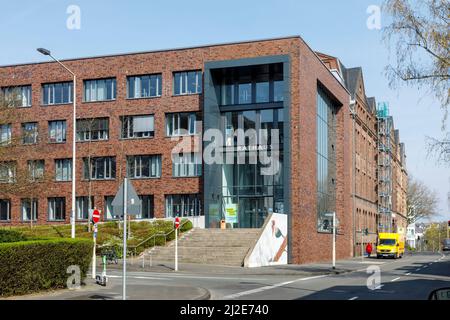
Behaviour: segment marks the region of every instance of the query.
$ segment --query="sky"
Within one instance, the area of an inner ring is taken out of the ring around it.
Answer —
[[[0,0],[1,16],[0,24],[1,36],[0,65],[45,61],[49,60],[35,51],[38,46],[50,49],[54,55],[60,59],[184,47],[295,35],[300,35],[315,50],[339,57],[346,67],[362,66],[367,96],[376,96],[377,101],[389,101],[391,114],[394,118],[395,127],[400,130],[400,140],[406,144],[407,166],[409,174],[422,181],[439,195],[439,220],[450,219],[450,206],[447,202],[447,194],[450,190],[450,168],[438,164],[434,158],[428,155],[425,136],[440,137],[443,114],[439,102],[426,92],[413,88],[390,89],[384,71],[391,55],[382,41],[381,30],[367,28],[367,21],[372,14],[366,11],[373,5],[380,6],[383,0],[260,0],[256,1],[230,0],[225,1],[185,0],[176,1],[136,0],[123,1],[111,0],[27,0]],[[68,28],[67,20],[74,22],[67,10],[70,5],[76,5],[80,10],[80,28]],[[381,26],[385,25],[387,18],[381,13]]]

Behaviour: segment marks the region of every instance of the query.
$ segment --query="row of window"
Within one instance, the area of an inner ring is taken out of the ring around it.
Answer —
[[[121,126],[120,138],[125,139],[148,138],[154,137],[154,115],[141,115],[137,116],[120,116]],[[169,136],[193,135],[199,133],[201,128],[197,126],[197,122],[201,120],[198,113],[175,113],[173,114],[166,114],[166,135]],[[83,119],[77,120],[76,133],[77,137],[77,141],[100,141],[109,139],[109,118],[93,118],[91,119]],[[51,143],[62,143],[66,142],[67,127],[66,120],[48,121],[48,141]],[[34,144],[38,143],[38,122],[22,123],[22,144]],[[11,142],[12,136],[12,124],[4,124],[0,126],[0,144],[7,144]]]
[[[172,217],[178,216],[182,217],[203,215],[201,204],[200,194],[183,194],[181,195],[165,195],[165,217]],[[66,218],[66,197],[51,197],[47,199],[47,221],[64,221]],[[37,221],[39,214],[39,200],[26,198],[21,200],[21,205],[20,209],[22,221]],[[76,220],[88,220],[89,216],[89,208],[94,210],[94,197],[82,196],[76,198]],[[137,219],[150,219],[154,218],[154,195],[139,195],[142,202],[142,212],[138,215],[134,217]],[[7,199],[0,199],[0,221],[10,221],[11,217],[11,202]],[[115,196],[104,196],[104,220],[113,220],[119,218],[113,215],[112,202]]]
[[[162,173],[161,164],[161,155],[135,155],[133,156],[127,156],[126,164],[127,177],[137,179],[150,178],[160,178]],[[89,158],[83,158],[83,179],[88,180],[111,180],[116,178],[116,157],[91,157]],[[197,153],[188,153],[184,154],[176,154],[172,155],[172,162],[173,166],[172,173],[173,177],[196,177],[202,175],[202,167],[201,154]],[[72,159],[55,159],[55,181],[72,181]],[[14,183],[16,175],[16,162],[0,162],[0,183]],[[28,163],[28,173],[31,181],[35,181],[44,178],[45,164],[45,160],[30,160]]]
[[[127,98],[132,99],[162,97],[162,74],[148,74],[150,75],[131,76],[127,77]],[[111,101],[116,99],[117,86],[116,82],[116,78],[108,78],[104,79],[84,80],[83,97],[83,102],[92,102]],[[73,102],[73,82],[62,82],[58,83],[50,83],[42,85],[42,105],[50,105],[67,104]],[[173,75],[173,95],[179,95],[198,94],[202,93],[202,71],[190,71],[188,72],[175,72]],[[1,92],[4,98],[16,107],[30,107],[32,102],[31,98],[32,92],[32,85],[12,87],[5,87],[1,88]]]

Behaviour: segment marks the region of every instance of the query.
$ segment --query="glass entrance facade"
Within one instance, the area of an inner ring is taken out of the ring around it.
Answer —
[[[284,189],[283,185],[284,165],[284,118],[285,106],[283,68],[283,63],[269,64],[220,69],[213,72],[214,85],[217,96],[217,114],[214,118],[216,122],[215,126],[206,123],[205,129],[209,127],[220,128],[223,141],[220,142],[223,163],[211,166],[205,173],[205,177],[209,182],[213,181],[211,190],[206,190],[205,195],[206,213],[208,217],[208,227],[220,227],[220,220],[225,220],[229,228],[261,228],[270,213],[284,213]]]

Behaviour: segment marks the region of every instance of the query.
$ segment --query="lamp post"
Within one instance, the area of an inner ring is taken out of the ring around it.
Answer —
[[[46,49],[42,48],[38,48],[37,51],[42,54],[50,57],[59,64],[67,71],[73,76],[73,128],[72,151],[72,199],[71,222],[71,237],[75,239],[75,216],[76,194],[76,75],[72,71],[56,58],[52,56],[50,51]]]

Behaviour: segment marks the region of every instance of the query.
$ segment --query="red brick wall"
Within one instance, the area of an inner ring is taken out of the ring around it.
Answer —
[[[162,154],[162,178],[158,179],[132,181],[139,194],[154,194],[155,216],[164,217],[164,194],[197,193],[202,191],[201,178],[172,178],[171,149],[175,143],[165,136],[165,112],[198,111],[202,108],[201,95],[172,97],[172,71],[202,69],[205,61],[224,60],[287,54],[291,57],[291,133],[292,170],[291,174],[292,194],[291,206],[293,219],[292,242],[293,263],[331,260],[331,235],[317,233],[316,187],[316,97],[318,80],[326,87],[342,105],[338,113],[337,164],[337,214],[341,222],[342,235],[338,235],[337,258],[352,256],[352,217],[350,180],[351,176],[351,160],[350,121],[348,107],[349,97],[346,91],[299,37],[283,39],[139,54],[74,60],[64,62],[78,75],[77,92],[78,118],[99,117],[110,117],[110,141],[91,143],[92,156],[117,155],[117,179],[113,181],[99,181],[92,184],[96,207],[103,208],[103,196],[115,194],[118,188],[120,166],[124,167],[125,154]],[[71,123],[72,105],[41,107],[41,83],[49,82],[70,81],[71,77],[56,62],[0,68],[0,86],[33,84],[33,108],[19,109],[21,122],[38,121],[40,133],[45,139],[40,146],[28,147],[20,161],[24,163],[29,159],[46,158],[46,171],[54,177],[54,158],[71,158],[72,127]],[[162,72],[163,85],[162,98],[126,100],[126,76]],[[119,141],[120,115],[155,114],[155,137],[151,139]],[[82,79],[117,77],[117,98],[114,102],[82,103]],[[55,190],[42,195],[39,200],[39,223],[47,223],[47,196],[66,196],[66,222],[69,222],[71,206],[70,202],[71,182],[53,182]],[[47,146],[47,121],[67,119],[67,144]],[[88,143],[77,143],[77,175],[79,180],[82,173],[81,158],[88,155]],[[11,225],[20,223],[20,198],[11,196],[13,209]],[[77,195],[88,195],[88,183],[78,181]],[[35,150],[40,156],[29,155],[30,150]],[[14,129],[13,135],[18,134],[18,123]],[[42,154],[38,153],[44,147],[49,150]]]

